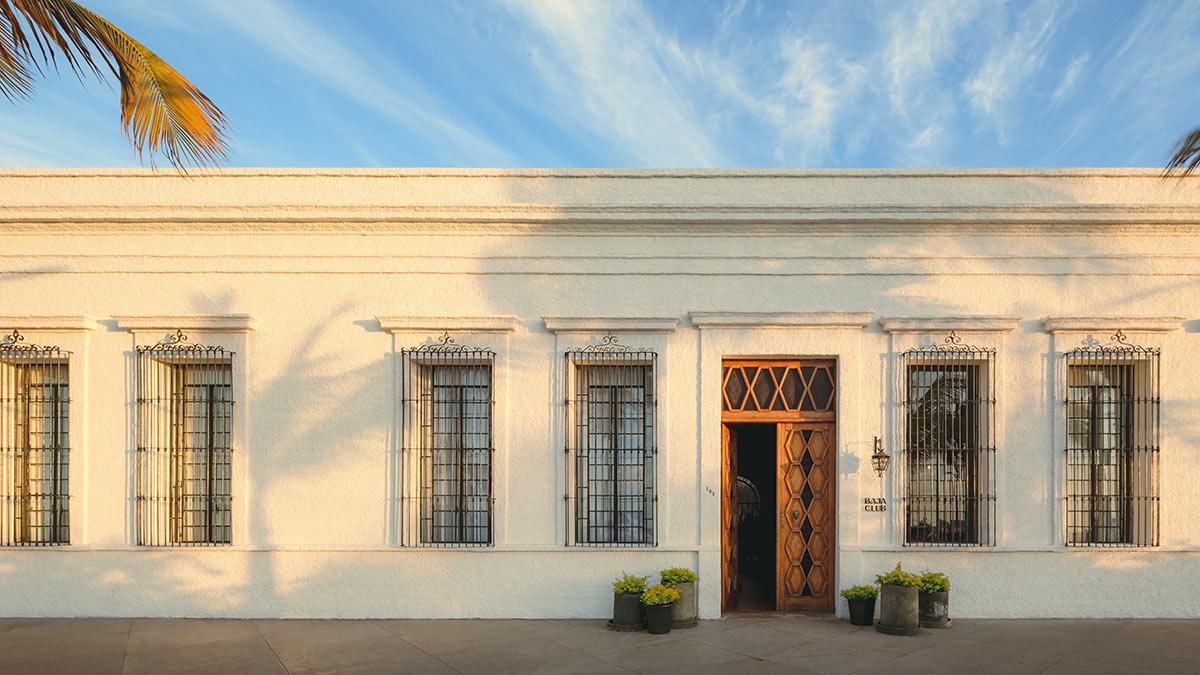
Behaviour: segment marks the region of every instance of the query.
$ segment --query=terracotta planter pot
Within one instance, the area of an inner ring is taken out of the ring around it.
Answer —
[[[697,624],[698,610],[695,582],[684,582],[672,586],[680,592],[680,599],[674,602],[672,606],[672,628],[683,628],[693,627]]]
[[[919,611],[918,588],[885,584],[881,588],[880,599],[880,617],[875,626],[879,632],[895,635],[916,635],[919,630]]]
[[[670,632],[672,625],[672,617],[673,605],[677,603],[672,603],[667,605],[651,605],[645,607],[646,617],[646,627],[648,632],[652,634],[665,634]]]
[[[874,618],[876,598],[870,598],[868,599],[847,599],[849,610],[850,623],[853,625],[864,626],[871,626],[874,622]]]
[[[919,595],[919,622],[921,627],[936,628],[948,628],[951,624],[948,614],[948,591],[932,592],[921,591]]]
[[[639,631],[645,629],[645,615],[642,603],[640,601],[640,594],[630,594],[614,593],[613,612],[613,619],[608,622],[608,627],[613,630],[622,631]]]

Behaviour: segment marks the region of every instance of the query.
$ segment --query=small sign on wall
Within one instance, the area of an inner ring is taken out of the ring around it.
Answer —
[[[863,500],[863,510],[867,512],[883,512],[887,511],[887,500],[883,497],[865,497]]]

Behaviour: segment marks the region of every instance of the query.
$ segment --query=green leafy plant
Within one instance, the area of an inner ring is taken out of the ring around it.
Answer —
[[[698,579],[698,575],[690,569],[684,568],[676,567],[663,570],[660,572],[662,584],[669,586],[681,583],[696,582]]]
[[[891,585],[907,587],[917,587],[920,583],[920,576],[907,572],[902,569],[900,563],[897,563],[895,569],[889,572],[877,576],[876,581],[881,585]]]
[[[872,585],[854,585],[849,588],[843,589],[840,593],[842,597],[848,600],[868,600],[877,598],[879,594],[878,588]]]
[[[660,584],[651,587],[645,591],[641,598],[642,605],[657,606],[668,605],[678,600],[681,595],[679,591],[672,587],[666,586]]]
[[[919,578],[919,586],[921,591],[929,593],[938,592],[946,592],[950,590],[950,579],[943,573],[939,572],[925,571]]]
[[[636,577],[623,572],[622,576],[613,582],[614,592],[620,594],[635,594],[640,595],[646,591],[648,577]]]

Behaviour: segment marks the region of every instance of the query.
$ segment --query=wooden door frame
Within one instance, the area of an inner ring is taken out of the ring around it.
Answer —
[[[834,442],[832,449],[829,509],[830,527],[832,531],[829,558],[833,578],[830,582],[836,590],[836,578],[838,554],[837,510],[838,506],[837,440],[840,436],[837,412],[840,395],[839,358],[830,356],[816,357],[801,356],[797,357],[723,357],[721,361],[722,369],[721,392],[722,403],[721,424],[721,486],[726,487],[730,478],[736,483],[736,476],[730,477],[729,446],[734,424],[773,424],[778,438],[779,424],[815,423],[832,425]],[[818,411],[780,410],[730,411],[725,409],[725,369],[730,366],[778,366],[787,364],[831,367],[833,394],[828,410]],[[728,571],[725,545],[721,550],[722,612],[728,609],[726,582]],[[778,607],[783,581],[776,563],[776,612]],[[776,496],[779,500],[779,482],[783,480],[782,469],[777,455],[776,462]],[[831,613],[836,610],[836,594],[829,607],[811,611]],[[726,519],[722,517],[722,544],[726,543],[729,533],[726,526]],[[777,513],[777,524],[775,529],[776,549],[780,546]],[[723,516],[727,497],[722,493]]]

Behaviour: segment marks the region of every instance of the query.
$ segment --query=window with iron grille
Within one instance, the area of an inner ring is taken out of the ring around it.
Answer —
[[[69,353],[56,347],[26,344],[24,336],[15,330],[0,340],[0,545],[32,546],[70,543],[68,462],[69,450]]]
[[[1159,349],[1132,345],[1119,330],[1108,345],[1088,344],[1066,353],[1066,542],[1068,546],[1157,546],[1159,518]]]
[[[604,337],[601,343],[566,353],[567,385],[567,442],[568,476],[567,515],[568,545],[595,546],[656,546],[655,409],[655,377],[656,353],[648,349],[624,346],[612,335]]]
[[[137,423],[137,544],[151,546],[219,545],[232,543],[232,489],[233,353],[218,347],[190,343],[187,336],[179,331],[158,344],[138,346],[136,355]]]
[[[495,357],[493,350],[459,345],[446,333],[435,343],[401,351],[403,457],[402,484],[416,493],[404,501],[409,508],[402,518],[401,542],[414,546],[488,546],[493,544],[493,368]]]
[[[966,345],[952,332],[943,344],[911,349],[902,354],[903,469],[905,482],[904,534],[906,546],[995,546],[995,442],[994,417],[995,395],[995,349]]]

